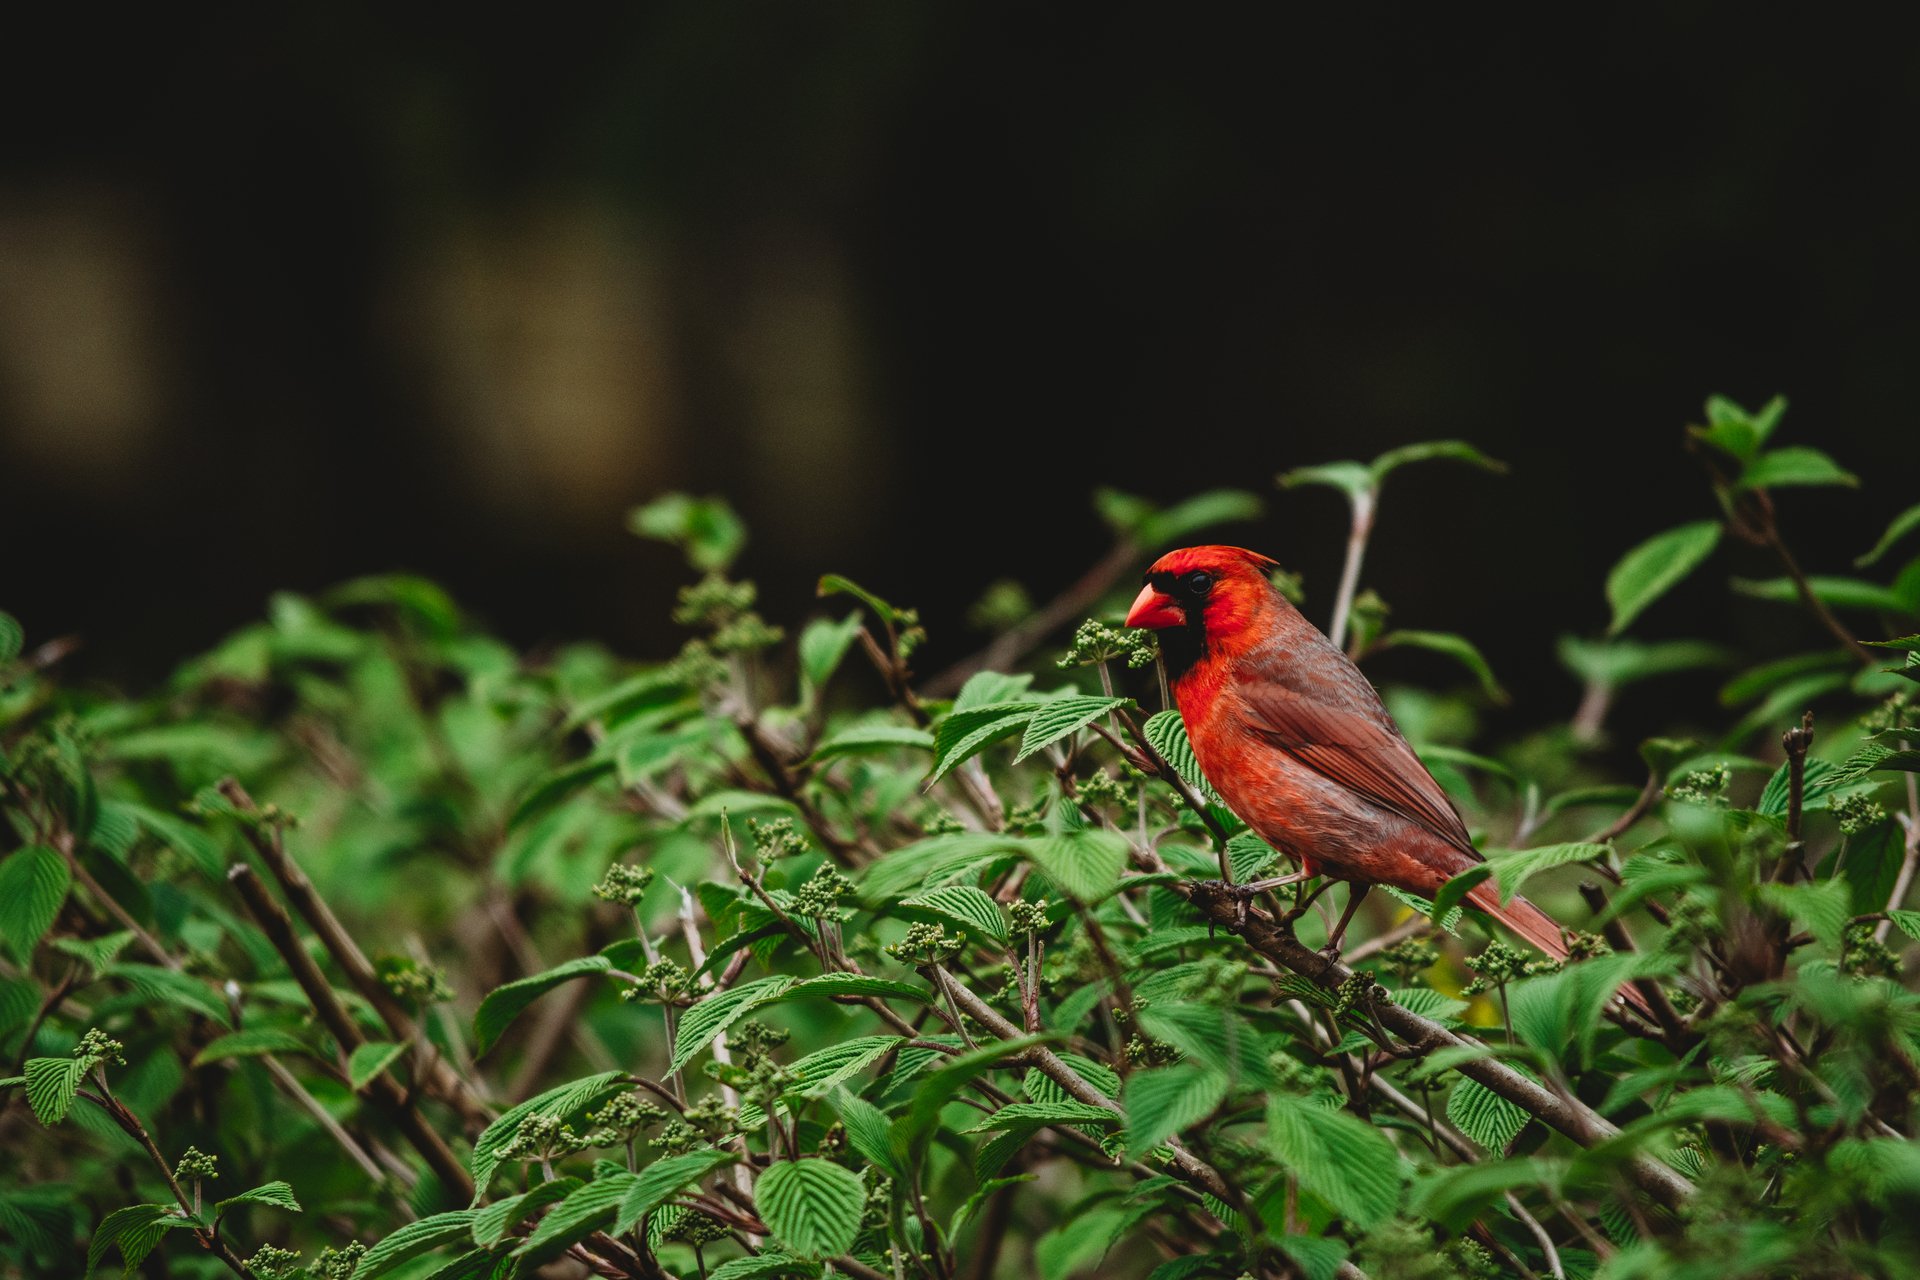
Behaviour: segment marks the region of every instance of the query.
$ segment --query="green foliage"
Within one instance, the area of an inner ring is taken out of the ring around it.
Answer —
[[[1401,888],[1369,897],[1345,937],[1352,974],[1317,954],[1333,915],[1315,880],[1245,896],[1205,882],[1284,877],[1296,864],[1221,806],[1155,673],[1156,648],[1113,624],[1131,592],[1122,572],[1082,626],[1021,639],[1021,671],[975,673],[949,703],[919,694],[916,611],[837,575],[819,580],[836,613],[800,622],[790,649],[731,570],[747,534],[725,503],[672,495],[633,513],[635,531],[681,549],[692,579],[672,616],[693,636],[677,654],[638,664],[585,644],[516,654],[419,579],[367,578],[312,599],[289,595],[148,697],[120,697],[24,662],[21,627],[0,613],[0,1048],[18,1158],[0,1185],[0,1273],[60,1277],[118,1255],[130,1270],[297,1280],[502,1278],[551,1267],[682,1278],[968,1275],[989,1254],[1021,1274],[1261,1277],[1719,1274],[1902,1275],[1919,1271],[1920,998],[1910,987],[1920,835],[1920,638],[1920,569],[1803,579],[1786,558],[1797,487],[1860,484],[1835,458],[1780,436],[1784,402],[1753,412],[1716,398],[1692,436],[1717,508],[1631,549],[1608,578],[1609,637],[1522,619],[1507,640],[1556,650],[1587,692],[1579,708],[1517,706],[1492,736],[1475,713],[1505,696],[1475,637],[1387,625],[1378,597],[1352,600],[1358,659],[1418,649],[1441,687],[1383,690],[1488,856],[1421,896]],[[1760,644],[1621,634],[1680,584],[1714,592],[1701,568],[1729,533],[1779,564],[1730,588],[1790,607]],[[1165,507],[1104,490],[1116,564],[1260,511],[1252,495],[1226,490]],[[1468,444],[1441,442],[1287,473],[1285,483],[1339,488],[1365,533],[1397,468],[1430,459],[1501,469]],[[1467,894],[1483,883],[1505,903],[1524,892],[1567,928],[1565,962],[1508,943]],[[1655,683],[1697,717],[1644,744],[1608,742],[1609,708]],[[1873,570],[1920,527],[1907,494],[1857,571]],[[1818,729],[1802,762],[1781,745],[1809,709]],[[1028,605],[981,615],[997,626],[1041,616]],[[1659,996],[1645,1015],[1622,1002],[1624,985]]]

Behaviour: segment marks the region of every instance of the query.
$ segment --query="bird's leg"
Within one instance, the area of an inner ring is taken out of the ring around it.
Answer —
[[[1350,882],[1349,898],[1344,911],[1330,935],[1327,944],[1322,950],[1329,968],[1339,956],[1344,933],[1352,918],[1372,887],[1369,882]]]
[[[1309,879],[1313,873],[1302,870],[1287,875],[1242,884],[1224,881],[1206,881],[1200,886],[1208,895],[1233,901],[1237,928],[1245,929],[1251,900],[1261,893]]]

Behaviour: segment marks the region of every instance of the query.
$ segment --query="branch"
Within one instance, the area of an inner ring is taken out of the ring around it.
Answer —
[[[1346,632],[1368,541],[1372,530],[1377,499],[1376,491],[1368,488],[1350,493],[1351,521],[1343,569],[1327,634],[1334,645],[1344,651]]]
[[[304,949],[285,910],[272,897],[250,867],[240,863],[229,869],[228,878],[306,995],[316,1014],[346,1055],[366,1041],[312,957]],[[472,1179],[438,1134],[417,1112],[408,1094],[384,1071],[368,1083],[361,1092],[382,1112],[416,1150],[450,1193],[460,1200],[471,1200],[475,1192]]]
[[[1211,926],[1240,936],[1255,950],[1328,991],[1335,991],[1354,974],[1351,969],[1309,948],[1256,907],[1243,913],[1231,897],[1209,892],[1204,882],[1177,882],[1166,886],[1198,909]],[[1454,1065],[1453,1070],[1479,1083],[1582,1146],[1590,1148],[1618,1135],[1618,1128],[1575,1098],[1561,1096],[1492,1056],[1479,1056]],[[1376,1002],[1372,1009],[1381,1026],[1406,1042],[1412,1056],[1422,1056],[1443,1048],[1481,1047],[1477,1043],[1392,1002]],[[1662,1203],[1677,1203],[1691,1197],[1693,1185],[1676,1171],[1649,1156],[1635,1154],[1624,1163],[1631,1180]],[[1164,863],[1147,869],[1164,870]]]
[[[378,976],[369,961],[285,847],[279,827],[264,825],[253,799],[235,779],[225,778],[217,785],[221,794],[248,819],[239,824],[245,837],[279,883],[288,900],[321,941],[351,985],[371,1005],[398,1041],[409,1044],[419,1044],[421,1034],[410,1016]],[[468,1126],[476,1129],[490,1122],[493,1115],[478,1094],[444,1060],[437,1060],[426,1070],[423,1083],[437,1096],[454,1107]]]

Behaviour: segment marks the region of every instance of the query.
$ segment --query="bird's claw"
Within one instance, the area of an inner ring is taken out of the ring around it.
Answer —
[[[1198,882],[1195,887],[1197,893],[1216,901],[1231,901],[1234,909],[1234,925],[1237,930],[1243,930],[1247,922],[1250,902],[1258,893],[1264,891],[1263,886],[1256,884],[1238,884],[1218,879]]]

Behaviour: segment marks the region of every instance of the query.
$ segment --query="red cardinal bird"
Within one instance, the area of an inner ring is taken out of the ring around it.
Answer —
[[[1258,887],[1322,875],[1352,883],[1349,903],[1328,944],[1335,951],[1351,915],[1372,884],[1385,884],[1430,898],[1455,874],[1483,861],[1450,799],[1407,744],[1376,692],[1354,664],[1272,586],[1267,575],[1277,562],[1253,552],[1228,546],[1202,546],[1173,551],[1153,563],[1125,621],[1131,627],[1157,629],[1176,702],[1202,770],[1231,810],[1268,843],[1301,862],[1301,872]],[[1555,921],[1523,897],[1502,905],[1492,882],[1481,882],[1466,897],[1551,957],[1568,954]],[[1631,987],[1622,993],[1641,1004]]]

